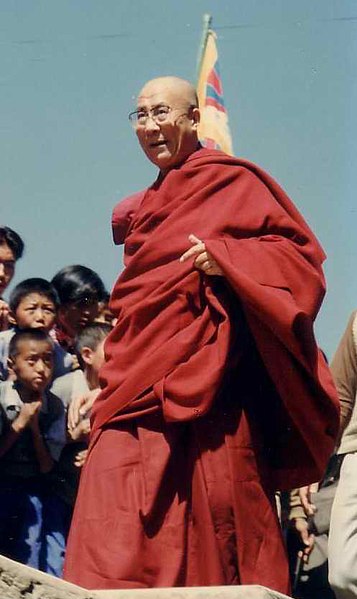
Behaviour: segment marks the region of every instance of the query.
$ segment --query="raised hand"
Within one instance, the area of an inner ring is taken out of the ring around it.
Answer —
[[[193,265],[198,269],[202,271],[209,276],[213,275],[224,276],[224,273],[212,256],[206,249],[205,243],[200,240],[193,234],[191,234],[188,239],[193,245],[180,257],[179,261],[184,262],[191,258],[194,258]]]

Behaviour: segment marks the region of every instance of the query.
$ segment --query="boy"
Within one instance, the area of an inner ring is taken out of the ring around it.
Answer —
[[[0,333],[0,380],[6,380],[8,377],[8,350],[10,340],[17,330],[28,328],[41,329],[48,333],[53,328],[55,321],[59,303],[59,299],[56,291],[52,284],[41,278],[30,278],[21,282],[15,287],[10,296],[9,306],[10,308],[9,319],[14,328],[4,331]],[[60,376],[71,370],[73,361],[72,356],[64,351],[57,342],[54,348],[54,363],[53,378]]]
[[[109,306],[110,294],[106,292],[105,296],[98,304],[98,314],[94,321],[95,322],[101,322],[106,323],[113,327],[115,325],[116,319],[111,311]]]
[[[54,277],[51,282],[55,288],[59,296],[60,304],[55,332],[57,339],[61,346],[69,352],[75,354],[74,344],[76,335],[86,326],[94,321],[98,314],[98,309],[99,303],[105,298],[106,292],[103,282],[97,273],[88,267],[81,265],[73,265],[62,268]]]
[[[58,555],[53,549],[53,540],[62,532],[58,528],[58,515],[60,508],[60,502],[52,492],[48,484],[48,477],[60,455],[65,442],[65,413],[63,404],[59,398],[45,390],[52,378],[54,359],[54,342],[44,330],[31,328],[18,331],[12,338],[9,345],[9,364],[16,380],[0,383],[0,469],[2,485],[0,491],[0,553],[33,567],[54,574],[59,574],[63,564],[58,562]]]
[[[99,388],[99,371],[105,360],[104,351],[104,345],[106,337],[111,331],[113,327],[109,324],[105,322],[94,322],[83,329],[78,334],[76,340],[76,351],[80,365],[84,373],[88,383],[89,390],[93,390]]]
[[[61,398],[68,410],[68,424],[70,441],[63,450],[56,472],[58,479],[57,492],[72,510],[77,492],[80,470],[85,461],[88,436],[90,430],[89,417],[89,410],[83,409],[75,420],[72,415],[83,403],[89,392],[95,393],[99,388],[99,371],[104,361],[104,342],[112,327],[106,323],[93,323],[83,329],[76,338],[76,350],[78,359],[84,373],[84,377],[79,376],[83,373],[78,371],[65,375],[56,379],[51,387],[51,391]]]

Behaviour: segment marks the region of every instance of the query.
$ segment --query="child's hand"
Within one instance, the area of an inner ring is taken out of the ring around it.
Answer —
[[[38,417],[39,411],[41,407],[42,401],[35,401],[28,403],[24,403],[18,416],[12,424],[12,429],[16,432],[22,432],[27,426],[34,427],[38,427]]]
[[[76,355],[73,355],[72,357],[72,361],[71,370],[74,371],[78,370],[80,369],[80,365],[78,359]]]
[[[90,432],[90,418],[86,418],[79,422],[79,424],[74,428],[72,428],[68,430],[69,435],[73,441],[84,440],[86,440]]]
[[[87,448],[76,453],[75,457],[74,458],[74,465],[79,468],[80,468],[84,465],[87,455],[88,451]]]

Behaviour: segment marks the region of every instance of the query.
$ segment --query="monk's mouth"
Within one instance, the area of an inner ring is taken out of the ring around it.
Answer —
[[[150,147],[154,148],[164,146],[168,145],[167,144],[166,140],[161,140],[163,141],[152,142],[150,143]]]

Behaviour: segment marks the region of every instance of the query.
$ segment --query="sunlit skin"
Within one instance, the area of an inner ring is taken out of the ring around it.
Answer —
[[[168,106],[172,109],[164,123],[156,123],[150,116],[146,121],[145,125],[137,127],[136,132],[140,145],[150,161],[154,163],[160,170],[163,175],[170,169],[182,163],[197,148],[198,142],[197,132],[200,114],[197,107],[189,108],[197,103],[195,90],[189,82],[175,77],[162,77],[150,81],[143,87],[138,96],[137,103],[137,110],[148,111],[160,105]]]
[[[37,328],[48,331],[53,327],[56,317],[56,307],[52,301],[44,295],[34,292],[24,297],[20,302],[15,312],[11,317],[16,323],[19,328]]]
[[[15,257],[13,252],[5,241],[0,241],[0,297],[11,281],[14,275],[15,269]]]
[[[16,355],[12,358],[9,358],[9,366],[14,373],[21,386],[21,395],[24,400],[30,401],[37,397],[39,398],[51,380],[53,369],[53,348],[50,342],[46,340],[41,341],[32,339],[24,339],[19,341]]]
[[[219,276],[225,276],[222,270],[214,259],[212,255],[207,251],[204,243],[199,238],[192,234],[188,238],[192,246],[181,256],[179,261],[182,263],[189,259],[193,260],[193,263],[196,268],[202,271],[206,274],[210,276],[214,275]]]
[[[105,339],[103,339],[97,346],[94,350],[89,347],[84,346],[81,351],[81,357],[84,363],[84,370],[87,381],[90,389],[95,389],[99,387],[99,371],[103,364],[105,360],[104,347]]]
[[[81,351],[81,357],[84,363],[84,372],[90,391],[89,395],[74,397],[71,403],[68,418],[68,427],[70,436],[74,441],[82,438],[89,434],[90,430],[90,424],[89,415],[92,404],[99,391],[99,371],[105,360],[104,347],[105,339],[103,339],[94,350],[87,346],[84,346]],[[78,468],[82,466],[86,458],[87,452],[81,452],[76,456],[75,464]]]

